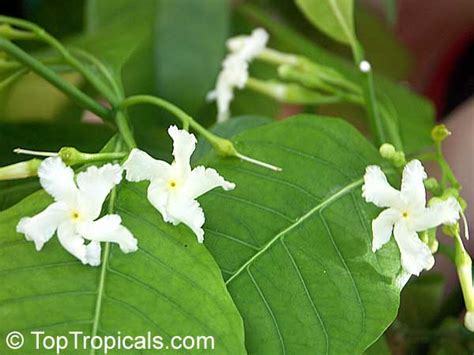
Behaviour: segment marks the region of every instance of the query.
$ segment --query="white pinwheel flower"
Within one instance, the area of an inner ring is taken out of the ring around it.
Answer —
[[[101,246],[99,242],[111,242],[118,243],[122,251],[126,253],[137,251],[137,241],[129,230],[121,224],[121,217],[113,214],[106,215],[99,219],[103,204],[111,189],[121,181],[122,173],[120,165],[114,164],[107,164],[99,168],[93,166],[82,172],[74,180],[74,171],[69,167],[58,157],[52,157],[44,160],[37,171],[42,187],[54,198],[54,202],[36,216],[22,218],[17,225],[17,231],[24,234],[27,240],[35,242],[36,250],[40,251],[45,243],[49,241],[56,232],[60,243],[67,251],[76,257],[84,264],[95,266],[100,265]],[[86,240],[90,241],[87,245]]]
[[[248,68],[251,61],[256,57],[265,49],[268,38],[268,33],[263,29],[259,28],[254,30],[250,36],[241,36],[229,39],[227,45],[231,53],[227,55],[222,64],[222,70],[218,76],[215,89],[207,94],[208,101],[216,101],[218,109],[218,122],[223,122],[229,118],[230,110],[229,112],[230,104],[234,97],[234,88],[243,89],[249,77]]]
[[[434,264],[434,258],[428,246],[421,241],[417,233],[436,227],[442,224],[454,224],[459,218],[460,206],[455,198],[451,197],[444,201],[426,208],[426,195],[423,181],[427,176],[421,162],[417,160],[413,160],[404,167],[402,178],[401,191],[397,190],[390,185],[379,166],[368,166],[364,177],[363,196],[367,202],[371,202],[380,207],[386,207],[372,223],[373,238],[372,251],[376,251],[389,241],[393,231],[394,236],[401,253],[401,261],[403,269],[410,274],[418,275],[424,269],[429,270]]]
[[[138,182],[146,180],[151,182],[148,188],[148,198],[151,203],[163,216],[164,221],[176,225],[183,222],[196,234],[199,244],[203,242],[204,234],[202,227],[205,221],[204,213],[196,198],[217,187],[221,187],[225,190],[231,190],[235,188],[235,184],[228,182],[213,169],[198,166],[193,170],[190,165],[190,158],[195,149],[196,139],[194,135],[179,129],[175,126],[171,126],[167,131],[173,140],[173,154],[175,161],[171,164],[160,160],[156,160],[144,152],[138,149],[133,149],[124,165],[126,172],[126,179],[133,182]]]

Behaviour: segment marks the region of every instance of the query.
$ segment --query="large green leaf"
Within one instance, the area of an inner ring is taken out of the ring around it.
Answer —
[[[355,35],[353,13],[353,0],[295,0],[296,3],[305,15],[316,27],[329,36],[338,41],[347,44],[353,44],[356,42]]]
[[[205,226],[206,244],[220,266],[231,294],[244,319],[247,349],[251,354],[352,354],[361,353],[380,336],[396,316],[399,300],[399,291],[394,282],[400,266],[398,250],[393,241],[376,254],[371,251],[371,234],[370,221],[378,214],[378,209],[365,202],[361,196],[362,177],[367,164],[380,163],[378,152],[354,128],[340,120],[307,115],[302,115],[284,121],[249,130],[234,138],[239,150],[252,157],[281,166],[284,171],[277,173],[234,160],[225,160],[211,154],[206,161],[238,186],[232,193],[211,192],[201,200],[207,217]]]
[[[40,253],[36,251],[33,244],[25,240],[24,236],[15,232],[16,225],[22,216],[30,216],[40,211],[52,201],[44,192],[35,193],[10,209],[0,214],[0,320],[0,333],[3,339],[12,330],[21,331],[25,334],[26,342],[20,353],[34,354],[34,339],[28,332],[34,330],[43,330],[49,335],[67,335],[69,331],[83,331],[85,335],[93,334],[93,329],[97,329],[97,334],[117,336],[119,330],[122,335],[145,336],[149,330],[154,335],[162,335],[167,346],[172,335],[210,335],[215,337],[215,348],[218,354],[244,354],[242,321],[225,287],[218,268],[204,246],[197,243],[194,235],[184,226],[175,227],[164,223],[160,215],[147,201],[145,186],[124,184],[120,187],[116,208],[123,218],[123,222],[139,240],[139,250],[131,254],[124,254],[114,245],[104,249],[103,258],[107,255],[109,259],[99,268],[84,266],[64,250],[55,238],[48,242]],[[0,344],[0,353],[9,353],[3,340]]]

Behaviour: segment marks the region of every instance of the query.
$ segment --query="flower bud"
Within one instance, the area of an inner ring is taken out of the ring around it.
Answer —
[[[29,177],[36,176],[38,168],[42,161],[38,159],[33,159],[31,160],[22,162],[3,167],[0,168],[0,180],[8,180],[21,179]]]
[[[381,145],[379,149],[380,155],[385,159],[392,159],[394,156],[396,152],[395,148],[392,144],[386,143],[385,143]]]
[[[85,160],[83,156],[83,153],[79,152],[76,148],[70,147],[64,147],[59,150],[58,155],[63,161],[66,165],[72,165],[83,162]]]
[[[464,320],[464,324],[467,329],[472,332],[474,332],[474,312],[468,312],[470,311],[466,312]]]
[[[437,142],[441,142],[445,140],[451,133],[444,124],[438,124],[440,125],[436,125],[432,130],[431,134],[433,141]]]
[[[439,184],[436,178],[432,177],[429,178],[424,180],[424,184],[426,189],[432,192],[438,191],[439,187]]]

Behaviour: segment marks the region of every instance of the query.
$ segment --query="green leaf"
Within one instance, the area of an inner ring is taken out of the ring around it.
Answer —
[[[356,43],[353,14],[353,0],[295,0],[296,3],[310,22],[327,35],[338,41],[352,46]]]
[[[0,181],[0,211],[8,208],[12,206],[24,198],[28,196],[41,188],[36,178],[29,178],[27,179],[8,181]]]
[[[150,37],[153,20],[153,14],[156,3],[152,0],[141,0],[138,7],[136,2],[125,0],[87,0],[85,8],[86,32],[81,36],[71,43],[73,45],[78,46],[89,51],[112,66],[119,73],[122,67],[145,40]]]
[[[343,121],[309,115],[301,115],[284,121],[245,131],[233,139],[242,154],[280,166],[284,171],[277,173],[236,160],[222,159],[212,153],[204,163],[214,167],[229,180],[236,183],[236,189],[229,193],[214,191],[202,197],[203,208],[206,212],[206,245],[214,256],[224,275],[229,290],[244,320],[247,349],[251,354],[360,354],[380,336],[396,316],[399,302],[399,291],[394,281],[400,267],[398,250],[393,240],[375,254],[371,251],[371,221],[381,211],[364,201],[361,195],[362,178],[367,164],[382,164],[377,150],[352,127]]]
[[[34,215],[46,207],[52,200],[43,192],[35,193],[7,211],[0,213],[0,284],[0,333],[2,337],[12,330],[21,331],[25,334],[26,342],[20,353],[34,353],[34,338],[26,333],[32,330],[44,330],[49,335],[66,335],[70,331],[83,331],[85,335],[90,335],[96,326],[98,335],[113,335],[145,336],[149,330],[153,335],[163,336],[165,344],[169,344],[170,337],[176,335],[209,335],[215,337],[215,350],[221,354],[244,354],[242,321],[224,285],[218,268],[204,246],[197,243],[194,235],[183,225],[177,227],[163,223],[162,216],[147,202],[145,185],[123,184],[120,188],[116,205],[117,212],[122,216],[124,225],[128,227],[139,241],[139,251],[129,254],[123,254],[116,245],[111,244],[109,252],[104,247],[103,258],[108,257],[101,267],[84,266],[61,247],[55,237],[46,244],[41,252],[36,251],[33,244],[14,231],[20,217]],[[7,353],[5,342],[1,341],[0,353]]]
[[[186,111],[194,115],[200,111],[205,104],[205,96],[213,87],[225,53],[225,41],[228,35],[229,20],[229,0],[201,0],[197,1],[183,0],[159,0],[157,8],[154,31],[155,79],[157,94],[173,102]]]

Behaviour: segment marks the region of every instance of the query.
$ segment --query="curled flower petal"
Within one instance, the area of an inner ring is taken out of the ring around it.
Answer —
[[[235,188],[235,184],[227,181],[221,176],[217,172],[216,170],[199,166],[194,169],[191,174],[189,179],[189,183],[184,186],[184,188],[186,195],[193,199],[194,199],[200,196],[217,187],[222,187],[225,191],[231,190]]]
[[[458,220],[461,209],[460,205],[454,197],[451,197],[446,200],[427,208],[421,213],[416,218],[413,223],[416,231],[422,231],[430,229],[438,226],[442,224],[454,224]]]
[[[191,199],[183,198],[178,198],[170,200],[168,206],[167,211],[172,223],[176,224],[181,223],[186,225],[194,232],[197,237],[199,243],[203,243],[204,237],[204,232],[202,228],[205,221],[204,213],[198,202]]]
[[[79,189],[78,200],[79,205],[78,208],[84,214],[83,218],[96,219],[100,214],[104,202],[107,196],[115,185],[119,184],[122,178],[122,170],[119,164],[107,164],[99,168],[95,166],[89,167],[85,172],[81,172],[77,177],[77,184]]]
[[[367,167],[364,177],[364,184],[362,188],[363,193],[362,194],[366,201],[374,203],[377,207],[393,207],[398,204],[400,197],[400,192],[395,189],[389,184],[385,175],[379,166],[372,165]]]
[[[35,243],[36,250],[40,251],[45,243],[49,241],[56,231],[58,227],[67,215],[67,206],[63,203],[59,202],[55,202],[38,214],[32,217],[25,217],[20,220],[17,226],[17,232],[25,234],[26,239]]]
[[[121,224],[121,217],[117,215],[107,215],[95,221],[91,221],[78,224],[78,232],[85,238],[93,241],[117,243],[122,251],[125,253],[133,252],[137,250],[137,241],[133,236],[131,232]]]
[[[395,239],[400,250],[402,267],[408,272],[415,275],[419,275],[422,270],[428,270],[432,268],[434,264],[434,258],[429,247],[420,240],[416,232],[407,227],[406,223],[400,222],[395,224],[394,233]]]
[[[373,220],[372,224],[373,236],[372,249],[374,252],[381,248],[385,244],[389,241],[392,234],[394,224],[395,224],[400,217],[400,212],[395,209],[390,208],[381,212],[377,218]]]
[[[426,197],[425,188],[423,182],[427,177],[427,175],[424,168],[419,160],[411,160],[405,167],[403,171],[401,189],[401,194],[402,198],[411,203],[412,207],[417,209],[424,208],[426,203]]]
[[[130,153],[128,158],[123,167],[126,172],[126,180],[133,182],[138,182],[146,180],[151,180],[159,177],[168,173],[169,168],[169,164],[163,161],[156,160],[149,155],[145,152],[139,149],[134,148]]]
[[[74,180],[74,172],[70,167],[66,166],[62,160],[58,157],[49,157],[42,162],[38,169],[38,174],[41,185],[56,201],[60,201],[68,203],[75,203],[77,190]]]

